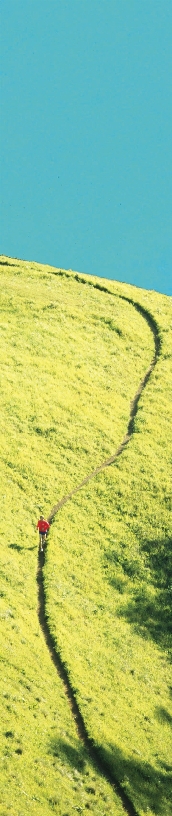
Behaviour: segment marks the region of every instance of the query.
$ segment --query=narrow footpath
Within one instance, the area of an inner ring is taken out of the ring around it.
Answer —
[[[108,765],[102,759],[96,746],[89,736],[71,684],[66,666],[64,663],[51,634],[46,613],[46,597],[43,574],[43,568],[46,556],[46,548],[44,553],[38,553],[38,560],[37,578],[38,588],[38,614],[39,620],[51,658],[63,682],[65,691],[72,711],[79,737],[85,745],[91,759],[96,767],[112,786],[114,790],[119,797],[128,816],[138,816],[136,809],[124,791],[118,780],[111,771]],[[57,513],[68,501],[92,479],[98,475],[101,471],[115,462],[116,458],[120,456],[128,443],[134,432],[134,422],[137,412],[139,400],[143,391],[145,388],[160,355],[160,351],[161,345],[158,326],[155,320],[149,312],[149,311],[133,300],[122,295],[116,295],[106,287],[86,281],[76,274],[75,279],[81,283],[92,286],[115,297],[117,296],[131,304],[145,319],[149,325],[153,335],[155,348],[154,355],[146,372],[140,383],[131,403],[129,419],[125,436],[116,451],[106,460],[84,478],[82,482],[60,500],[51,510],[48,519],[50,524]],[[67,278],[67,273],[63,273]]]

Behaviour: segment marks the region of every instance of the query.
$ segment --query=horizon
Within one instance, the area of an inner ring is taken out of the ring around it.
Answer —
[[[154,293],[154,292],[169,298],[172,297],[172,295],[164,292],[157,289],[149,289],[141,285],[134,284],[129,281],[124,280],[120,280],[116,278],[107,278],[97,274],[93,273],[88,273],[83,270],[78,270],[70,268],[65,268],[61,266],[59,267],[52,264],[47,263],[43,263],[38,260],[35,261],[33,258],[30,260],[22,258],[9,256],[0,253],[0,263],[2,263],[1,258],[5,258],[12,261],[18,260],[18,261],[29,264],[34,263],[38,265],[47,267],[48,266],[53,269],[62,271],[66,272],[70,272],[75,274],[82,275],[86,276],[87,274],[91,277],[95,277],[101,280],[110,281],[123,284],[129,286],[131,286],[137,289],[140,289],[147,292]]]

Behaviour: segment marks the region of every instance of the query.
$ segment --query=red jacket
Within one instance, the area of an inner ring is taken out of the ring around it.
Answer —
[[[38,528],[40,533],[44,533],[48,531],[50,527],[50,525],[46,520],[42,519],[39,519],[37,525],[37,530]]]

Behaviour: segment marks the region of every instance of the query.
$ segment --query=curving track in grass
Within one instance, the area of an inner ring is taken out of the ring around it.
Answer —
[[[76,280],[82,283],[90,285],[99,290],[119,298],[128,302],[145,318],[151,329],[153,334],[155,347],[155,352],[150,364],[144,376],[140,382],[137,390],[130,405],[130,411],[129,420],[126,433],[122,441],[116,451],[106,460],[102,463],[93,471],[84,478],[81,483],[65,496],[54,506],[50,512],[48,519],[50,523],[56,514],[61,508],[66,503],[86,484],[99,473],[104,469],[112,464],[115,460],[123,451],[126,446],[129,442],[130,438],[134,432],[134,421],[137,411],[139,399],[149,379],[159,357],[161,344],[158,325],[150,312],[133,300],[122,295],[115,295],[107,288],[98,284],[89,283],[77,275],[74,275]]]
[[[39,621],[52,659],[63,682],[65,690],[75,721],[79,737],[83,742],[92,760],[101,773],[106,777],[120,798],[124,808],[128,816],[137,816],[137,812],[133,804],[123,789],[118,780],[111,771],[108,765],[103,761],[95,744],[90,738],[82,715],[77,702],[70,680],[67,667],[58,651],[49,628],[48,619],[46,613],[46,596],[43,575],[43,570],[45,555],[38,554],[38,561],[37,577],[38,589],[38,611]],[[142,393],[145,388],[159,357],[160,353],[161,344],[158,325],[149,311],[131,298],[119,294],[115,294],[106,287],[100,284],[88,281],[76,274],[71,275],[77,282],[89,285],[115,297],[117,296],[131,304],[146,320],[152,332],[154,339],[154,355],[144,376],[140,382],[137,390],[130,405],[130,414],[126,433],[124,437],[116,451],[83,479],[82,482],[60,500],[51,510],[48,519],[50,524],[56,514],[79,490],[104,469],[112,464],[118,456],[120,456],[128,443],[134,432],[134,422],[137,412],[139,400]],[[65,272],[55,273],[60,274],[66,277],[70,277],[70,273]]]
[[[67,667],[58,651],[50,631],[46,611],[46,596],[43,575],[43,570],[45,555],[39,553],[38,558],[37,578],[38,588],[38,614],[39,620],[51,658],[63,682],[65,691],[72,711],[78,733],[88,752],[90,757],[98,770],[110,783],[119,797],[128,816],[138,816],[136,809],[117,779],[112,773],[108,764],[103,761],[96,746],[89,736],[70,681]],[[152,332],[154,339],[154,355],[144,376],[140,382],[137,390],[130,405],[130,414],[126,433],[117,450],[106,460],[102,463],[93,471],[87,475],[81,483],[55,505],[50,512],[48,519],[50,523],[58,511],[86,484],[104,469],[112,464],[118,456],[120,456],[128,443],[134,432],[134,420],[136,416],[140,397],[150,377],[160,355],[161,343],[158,325],[149,311],[136,301],[126,296],[119,293],[114,293],[103,285],[87,280],[76,273],[58,271],[53,273],[65,277],[71,277],[81,284],[88,285],[105,293],[109,294],[113,297],[117,297],[131,304],[146,320]],[[0,265],[12,267],[12,264],[8,261],[0,260]],[[14,266],[20,266],[20,264],[15,263]]]

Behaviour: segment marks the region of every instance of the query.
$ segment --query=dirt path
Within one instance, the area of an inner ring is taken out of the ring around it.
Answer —
[[[43,569],[45,558],[45,554],[38,553],[38,560],[37,576],[38,592],[38,614],[39,620],[51,658],[63,682],[65,691],[72,711],[79,737],[84,744],[89,756],[96,767],[112,786],[114,790],[119,797],[128,816],[138,816],[136,809],[124,791],[119,782],[112,773],[108,765],[101,757],[98,749],[90,738],[83,718],[81,713],[71,684],[66,666],[63,661],[51,634],[46,613],[46,595],[44,586]],[[126,301],[139,311],[141,315],[145,318],[151,329],[154,337],[155,350],[154,355],[146,372],[140,383],[131,403],[129,419],[125,436],[117,449],[111,456],[85,477],[81,483],[59,501],[51,510],[48,519],[50,523],[56,514],[79,490],[104,469],[112,464],[118,456],[120,456],[128,443],[134,431],[134,420],[137,413],[138,403],[141,395],[146,385],[157,362],[160,352],[161,345],[158,326],[150,312],[132,299],[119,294],[115,294],[106,287],[98,283],[94,283],[86,280],[80,276],[73,273],[72,277],[81,284],[90,285],[101,291]],[[70,272],[54,272],[54,274],[60,274],[65,277],[71,277]],[[11,266],[9,262],[0,260],[0,265]],[[14,266],[20,266],[16,262]]]
[[[59,653],[50,631],[48,621],[46,614],[46,597],[43,576],[43,569],[45,558],[45,554],[39,553],[38,558],[37,580],[38,588],[38,612],[39,622],[44,635],[49,652],[51,658],[63,683],[63,684],[75,722],[78,735],[80,739],[83,743],[88,753],[88,762],[90,758],[95,767],[106,779],[112,786],[114,791],[119,797],[128,816],[138,816],[138,814],[129,798],[125,793],[119,782],[111,772],[109,766],[101,757],[97,748],[89,736],[73,690],[70,681],[66,667]]]
[[[79,485],[73,488],[71,492],[63,497],[52,509],[48,517],[49,524],[61,507],[65,504],[85,485],[99,473],[104,469],[112,464],[115,460],[121,454],[128,443],[134,431],[134,421],[137,411],[139,399],[146,385],[155,366],[160,353],[160,341],[158,325],[149,312],[131,299],[120,295],[117,296],[133,305],[147,321],[153,333],[155,346],[155,352],[150,364],[144,376],[140,382],[137,390],[130,405],[130,411],[129,420],[126,433],[122,441],[119,446],[113,454],[93,471],[86,476]],[[113,294],[106,288],[95,284],[95,287],[109,294]],[[83,278],[83,282],[79,277],[80,282],[86,283]],[[78,275],[74,276],[78,281]]]
[[[46,613],[46,598],[43,575],[43,568],[45,555],[39,554],[38,559],[37,581],[38,585],[38,597],[39,601],[38,612],[39,620],[51,657],[62,680],[76,724],[78,734],[88,752],[89,756],[101,774],[103,774],[110,783],[116,793],[119,797],[128,816],[137,816],[137,812],[134,806],[124,791],[118,780],[111,771],[108,765],[102,760],[98,749],[90,738],[83,718],[78,705],[69,677],[68,672],[51,634]],[[128,443],[134,431],[134,421],[137,411],[139,399],[146,385],[157,362],[160,352],[160,339],[158,326],[150,313],[136,302],[124,296],[119,295],[117,296],[133,305],[147,321],[152,331],[154,338],[155,350],[154,355],[146,372],[140,383],[131,403],[129,419],[126,433],[122,441],[116,451],[106,460],[84,478],[80,484],[75,487],[72,491],[63,497],[51,510],[48,519],[50,524],[56,514],[79,490],[104,469],[112,464],[118,456],[120,456]],[[106,287],[88,282],[88,286],[89,284],[102,291],[114,295]],[[75,279],[81,283],[87,284],[87,282],[75,274]],[[63,274],[68,277],[67,272]]]

